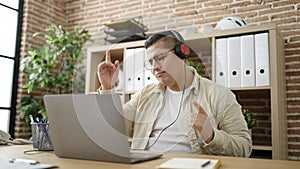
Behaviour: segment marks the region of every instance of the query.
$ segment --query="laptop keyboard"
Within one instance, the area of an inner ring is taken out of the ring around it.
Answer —
[[[131,158],[140,158],[151,157],[154,155],[150,153],[135,152],[130,152],[131,156]]]

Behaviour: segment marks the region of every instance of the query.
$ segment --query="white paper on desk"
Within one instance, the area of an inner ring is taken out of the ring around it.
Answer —
[[[191,158],[172,158],[159,166],[158,168],[163,169],[202,169],[202,168],[206,169],[210,169],[219,168],[220,164],[220,161],[218,160],[207,159]],[[205,162],[210,161],[210,163],[204,167],[201,167]]]
[[[0,169],[44,169],[57,168],[58,166],[50,164],[41,164],[43,163],[32,165],[25,163],[11,163],[7,160],[8,161],[4,160],[0,160]]]

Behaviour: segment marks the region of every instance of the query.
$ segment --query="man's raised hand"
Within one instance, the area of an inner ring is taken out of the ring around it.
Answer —
[[[114,64],[111,61],[111,57],[110,52],[108,49],[106,52],[105,61],[101,62],[98,66],[97,71],[98,77],[101,84],[102,89],[104,90],[108,90],[112,88],[113,88],[114,85],[118,77],[119,67],[119,62],[117,59]]]

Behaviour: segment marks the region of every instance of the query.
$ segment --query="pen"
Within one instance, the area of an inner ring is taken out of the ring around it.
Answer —
[[[209,163],[210,164],[211,161],[209,160],[207,161],[201,165],[202,168],[206,167]]]
[[[15,158],[8,161],[11,163],[24,163],[32,165],[39,164],[39,162],[34,160],[24,159]]]
[[[30,114],[29,116],[32,124],[33,122],[34,124],[34,120],[32,115]]]

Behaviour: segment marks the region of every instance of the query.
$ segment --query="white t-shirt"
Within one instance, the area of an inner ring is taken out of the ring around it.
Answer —
[[[154,125],[148,144],[145,149],[152,151],[169,152],[192,153],[192,150],[190,144],[189,139],[187,135],[188,131],[186,131],[192,127],[188,126],[189,117],[183,117],[183,114],[180,109],[180,104],[183,104],[181,100],[183,96],[182,91],[178,92],[174,91],[167,87],[165,95],[165,104],[163,108],[159,113]],[[173,123],[177,117],[179,113],[179,116],[175,123]],[[185,89],[185,93],[187,93],[189,89]],[[159,136],[160,132],[162,134]],[[168,125],[173,124],[170,126]]]

